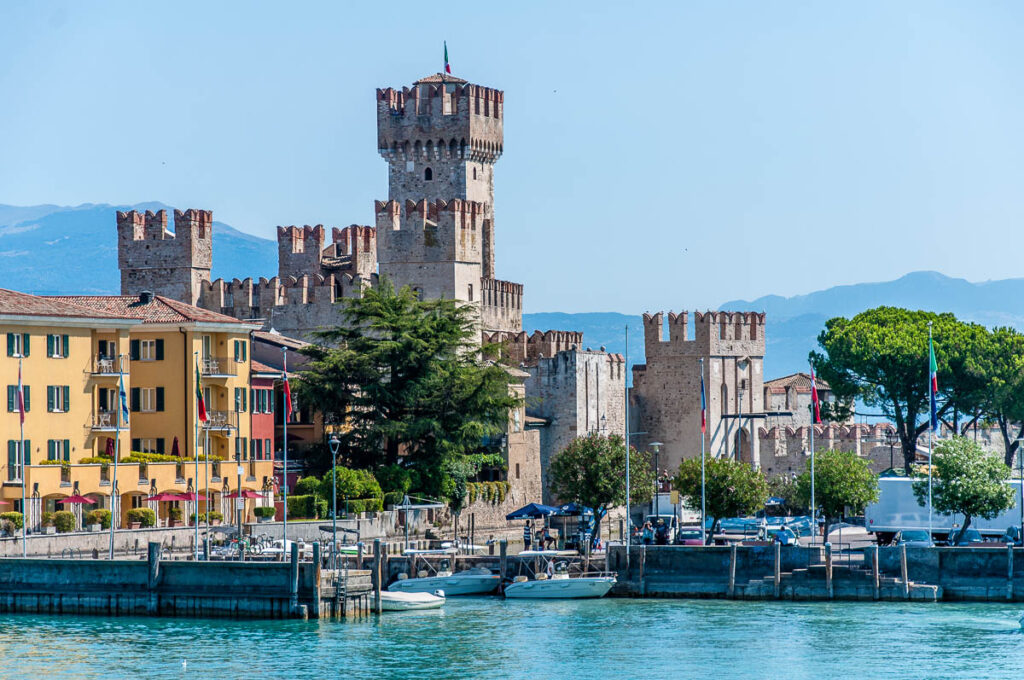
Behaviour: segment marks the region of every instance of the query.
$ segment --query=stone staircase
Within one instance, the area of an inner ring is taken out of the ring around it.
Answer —
[[[842,565],[832,565],[832,594],[828,591],[825,564],[814,564],[807,567],[781,572],[777,599],[801,600],[875,600],[876,596],[871,570],[862,566]],[[903,579],[881,575],[876,598],[882,600],[902,600],[937,601],[942,598],[942,586],[910,582],[906,588]],[[744,585],[737,584],[735,596],[741,599],[776,599],[776,594],[773,574],[763,578],[751,580]]]

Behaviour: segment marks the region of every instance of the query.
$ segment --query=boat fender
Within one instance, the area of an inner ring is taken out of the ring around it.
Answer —
[[[398,574],[396,578],[400,581],[408,579],[408,575],[406,573],[402,572]]]
[[[445,598],[445,594],[444,590],[440,589],[434,591],[434,595],[437,597],[441,598]]]
[[[417,572],[417,577],[420,578],[425,578],[428,576],[428,572],[425,570],[421,570]]]
[[[513,582],[518,583],[526,582],[529,579],[524,575],[517,575],[513,580]]]
[[[541,580],[546,580],[548,579],[548,575],[544,573],[542,573],[536,575],[536,580],[540,581]]]

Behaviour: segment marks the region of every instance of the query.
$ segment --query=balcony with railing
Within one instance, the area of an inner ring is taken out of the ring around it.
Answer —
[[[91,429],[94,431],[115,431],[117,428],[117,416],[116,412],[102,410],[92,414]]]
[[[222,411],[216,410],[207,412],[208,419],[204,426],[205,429],[213,432],[221,432],[237,430],[238,426],[238,413],[234,411]]]
[[[91,371],[92,375],[98,377],[117,377],[121,372],[128,373],[129,367],[129,355],[123,355],[111,356],[99,354],[93,356]]]
[[[214,379],[226,379],[237,375],[237,363],[232,359],[225,357],[204,357],[201,362],[201,370],[203,378]]]

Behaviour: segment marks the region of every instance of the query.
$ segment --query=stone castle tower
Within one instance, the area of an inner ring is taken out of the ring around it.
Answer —
[[[668,314],[668,337],[665,336],[665,316],[660,312],[654,315],[644,314],[646,364],[633,366],[633,386],[630,392],[632,431],[644,432],[637,443],[643,447],[656,440],[663,443],[658,467],[674,471],[682,460],[700,456],[700,359],[704,360],[707,429],[705,443],[707,456],[737,458],[760,466],[757,431],[764,418],[763,360],[765,352],[764,313],[695,312],[691,328],[689,313]]]
[[[174,233],[167,231],[167,214],[164,209],[157,212],[146,211],[144,215],[137,211],[117,212],[118,260],[121,277],[121,295],[133,295],[145,290],[194,305],[199,304],[204,281],[209,281],[212,261],[212,215],[210,211],[189,209],[185,211],[174,210]]]
[[[398,286],[408,285],[427,298],[445,297],[480,305],[482,329],[490,331],[521,331],[522,285],[495,280],[494,233],[494,165],[503,151],[503,91],[471,84],[448,74],[437,73],[400,90],[389,88],[377,90],[378,151],[389,164],[389,200],[376,202],[377,252],[380,273]]]

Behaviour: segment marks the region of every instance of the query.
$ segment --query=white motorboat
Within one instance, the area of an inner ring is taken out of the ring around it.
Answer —
[[[546,573],[538,573],[533,580],[521,575],[505,587],[504,593],[507,598],[529,599],[566,599],[599,598],[605,596],[616,583],[616,575],[598,572],[573,576],[569,574],[567,561],[562,560],[555,563],[555,558],[560,557],[579,556],[574,553],[563,551],[522,551],[519,556],[532,556],[540,558],[547,563]]]
[[[441,588],[448,596],[487,594],[493,592],[498,586],[500,582],[500,576],[485,568],[475,568],[454,573],[450,571],[440,570],[432,576],[425,576],[413,578],[404,578],[399,574],[399,579],[388,586],[389,592],[430,593]]]
[[[405,611],[435,609],[442,607],[445,602],[445,591],[438,590],[433,593],[417,592],[400,592],[382,591],[380,595],[381,599],[381,610],[386,611]]]

